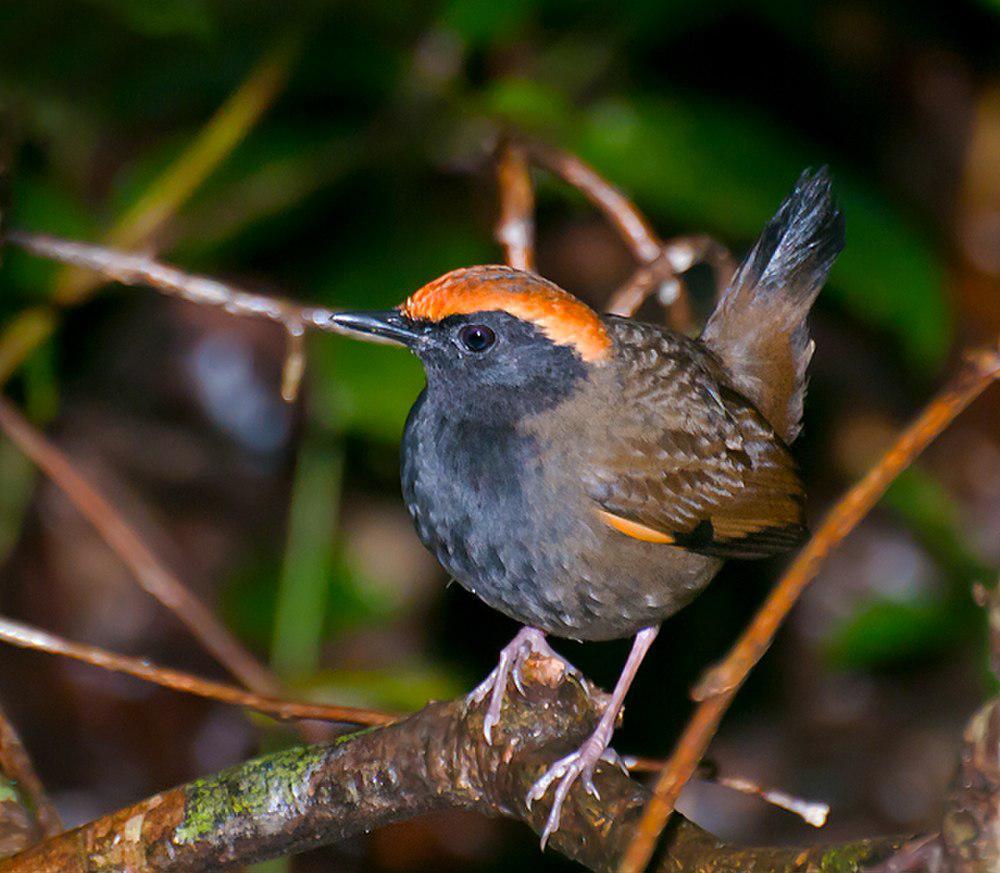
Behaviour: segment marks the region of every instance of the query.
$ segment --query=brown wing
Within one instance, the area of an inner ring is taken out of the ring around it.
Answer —
[[[669,543],[709,555],[724,557],[761,557],[788,550],[804,539],[803,490],[791,455],[760,413],[744,398],[724,383],[721,368],[699,344],[651,326],[609,318],[608,323],[617,341],[619,369],[619,405],[604,446],[585,474],[588,490],[600,519],[625,535],[650,542]]]

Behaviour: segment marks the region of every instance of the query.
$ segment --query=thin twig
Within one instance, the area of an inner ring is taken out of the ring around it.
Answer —
[[[34,427],[5,399],[0,398],[0,428],[64,493],[128,567],[141,587],[175,614],[207,650],[237,678],[250,689],[260,694],[277,695],[281,690],[280,683],[235,637],[197,597],[172,573],[168,570],[106,498],[95,489],[74,467],[67,457],[39,431]]]
[[[499,199],[499,214],[495,232],[496,239],[504,249],[505,261],[509,266],[524,270],[535,270],[534,232],[534,193],[528,161],[523,146],[506,139],[500,146],[497,162],[497,176]]]
[[[750,671],[768,649],[780,625],[829,554],[871,510],[895,478],[988,386],[1000,376],[1000,349],[985,349],[968,354],[961,370],[900,435],[874,468],[837,502],[776,586],[728,657],[699,683],[694,694],[701,702],[663,768],[618,873],[640,873],[646,868],[656,843],[671,814],[680,791],[694,773],[731,702]]]
[[[671,327],[685,333],[692,331],[694,318],[685,282],[682,274],[697,263],[706,263],[712,268],[716,290],[716,299],[720,298],[735,272],[736,264],[728,250],[711,237],[704,235],[674,237],[663,244],[660,256],[651,263],[640,266],[623,286],[613,294],[606,308],[609,313],[626,316],[633,316],[649,296],[656,295],[660,304],[666,308]]]
[[[62,831],[62,826],[58,812],[49,799],[17,732],[1,708],[0,711],[0,770],[5,778],[14,782],[19,793],[27,799],[29,809],[37,824],[37,829],[45,836],[54,836]]]
[[[111,247],[132,250],[148,247],[182,207],[254,128],[282,91],[301,45],[298,33],[293,29],[282,34],[264,53],[247,77],[219,108],[180,154],[147,188],[106,234],[105,243]],[[91,275],[65,270],[56,280],[53,297],[60,306],[81,303],[98,284]]]
[[[591,167],[571,153],[534,141],[524,141],[523,147],[530,158],[577,189],[599,209],[616,229],[636,259],[644,264],[652,263],[660,256],[663,244],[648,220],[625,194]]]
[[[331,321],[333,311],[320,307],[303,307],[282,298],[251,293],[229,283],[183,271],[143,254],[122,251],[99,245],[67,240],[43,234],[12,229],[7,232],[5,241],[37,256],[92,270],[109,279],[131,286],[147,286],[159,291],[197,304],[220,307],[232,314],[269,320],[289,328],[298,325],[331,332],[342,332]]]
[[[830,811],[829,805],[821,801],[814,801],[797,797],[782,789],[768,788],[746,777],[725,775],[714,772],[698,772],[693,778],[700,781],[718,785],[743,794],[756,797],[771,805],[775,806],[795,815],[814,827],[820,828],[825,825]],[[665,764],[663,760],[623,754],[622,760],[629,773],[660,773]]]
[[[281,720],[308,719],[367,726],[390,724],[399,717],[382,711],[296,701],[274,696],[257,694],[233,686],[154,664],[146,659],[131,657],[93,646],[75,643],[46,631],[0,616],[0,641],[17,647],[66,657],[110,671],[124,674],[180,692],[250,709]]]
[[[533,141],[520,141],[524,154],[580,191],[601,211],[616,230],[640,265],[629,280],[612,297],[607,309],[612,314],[633,315],[650,295],[656,294],[667,311],[670,324],[674,329],[687,333],[692,331],[694,318],[682,274],[697,263],[707,263],[713,268],[718,294],[726,288],[735,270],[735,264],[728,250],[717,241],[706,235],[682,236],[663,242],[647,218],[622,191],[573,154]]]

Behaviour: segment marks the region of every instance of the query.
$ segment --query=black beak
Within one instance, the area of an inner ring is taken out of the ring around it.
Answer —
[[[413,322],[396,310],[385,310],[383,311],[353,312],[335,313],[332,318],[333,323],[339,327],[375,342],[384,341],[411,347],[421,338],[422,333]]]

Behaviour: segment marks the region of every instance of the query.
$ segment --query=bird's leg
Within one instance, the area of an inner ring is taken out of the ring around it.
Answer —
[[[527,802],[530,808],[531,803],[542,798],[553,783],[557,783],[552,804],[541,839],[543,849],[550,835],[558,829],[562,806],[573,784],[578,778],[582,778],[584,786],[589,793],[598,798],[598,792],[593,781],[593,774],[596,764],[603,759],[613,763],[621,763],[610,746],[616,723],[630,686],[647,651],[658,633],[659,627],[650,627],[642,630],[637,634],[625,665],[594,732],[576,751],[554,763],[532,787],[528,793]]]
[[[530,654],[536,654],[557,660],[563,664],[567,673],[574,675],[580,675],[577,670],[549,646],[542,631],[532,627],[523,627],[509,644],[501,650],[497,667],[467,697],[467,704],[479,703],[489,697],[489,703],[484,719],[483,728],[487,743],[492,743],[492,729],[499,722],[503,698],[510,679],[514,681],[517,690],[523,694],[521,671],[523,664]]]

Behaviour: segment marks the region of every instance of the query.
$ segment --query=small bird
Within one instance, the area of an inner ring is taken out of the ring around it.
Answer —
[[[803,486],[788,447],[799,431],[808,364],[813,350],[805,319],[844,241],[843,218],[832,198],[829,175],[804,172],[741,265],[697,339],[629,318],[600,315],[575,297],[534,273],[492,265],[454,270],[420,288],[393,311],[337,313],[333,323],[350,332],[403,345],[420,357],[428,380],[406,422],[401,463],[402,493],[421,540],[459,584],[524,626],[469,701],[488,701],[483,728],[490,741],[510,678],[519,686],[521,665],[532,652],[559,658],[547,645],[545,634],[587,641],[635,636],[631,652],[592,736],[578,750],[556,762],[529,790],[529,804],[557,784],[541,844],[558,827],[562,804],[577,778],[594,794],[593,771],[599,760],[618,761],[609,746],[627,691],[662,621],[702,591],[726,558],[760,558],[790,550],[804,539]]]

